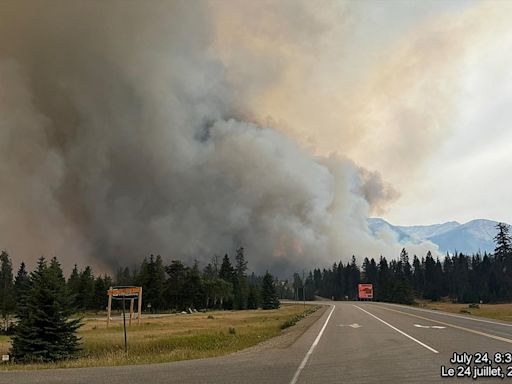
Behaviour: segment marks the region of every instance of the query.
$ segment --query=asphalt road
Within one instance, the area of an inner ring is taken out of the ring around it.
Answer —
[[[494,353],[512,351],[512,323],[508,323],[389,304],[361,302],[328,302],[331,306],[320,319],[290,346],[248,351],[218,358],[141,366],[110,367],[17,372],[0,372],[0,384],[60,383],[114,384],[157,383],[217,383],[221,384],[240,383],[246,384],[279,383],[287,384],[326,383],[417,383],[472,382],[471,377],[451,378],[441,378],[441,366],[473,375],[474,361],[469,366],[449,363],[454,353],[489,353],[488,357],[494,360]],[[478,378],[477,382],[497,382],[502,378]],[[512,354],[510,364],[501,364],[502,372],[506,376],[508,366],[512,367]],[[512,377],[503,379],[512,383]],[[478,363],[479,367],[491,366]],[[499,366],[493,361],[492,367]]]

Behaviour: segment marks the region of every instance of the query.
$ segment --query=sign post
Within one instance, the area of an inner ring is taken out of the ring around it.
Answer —
[[[358,297],[361,301],[361,299],[366,300],[372,300],[373,298],[373,284],[358,284]]]
[[[138,324],[140,325],[141,318],[142,298],[142,287],[125,286],[123,287],[112,287],[107,291],[108,297],[107,320],[107,329],[110,323],[111,313],[112,299],[122,300],[123,325],[124,333],[124,345],[125,353],[127,353],[127,339],[126,320],[126,316],[125,303],[126,299],[130,299],[130,310],[129,325],[131,325],[133,316],[134,300],[137,299],[138,301]]]
[[[125,307],[125,298],[123,295],[122,300],[123,319],[124,338],[125,354],[127,354],[127,337],[126,326]]]

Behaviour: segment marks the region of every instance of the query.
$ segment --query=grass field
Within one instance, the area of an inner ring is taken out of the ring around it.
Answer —
[[[97,366],[154,363],[219,356],[246,348],[280,334],[282,326],[303,312],[303,305],[285,304],[277,310],[219,311],[183,315],[178,314],[157,318],[142,319],[142,325],[128,327],[128,356],[124,352],[124,338],[122,321],[114,321],[107,330],[105,320],[86,320],[78,335],[82,338],[82,350],[80,359],[50,364],[19,365],[11,364],[0,365],[0,369],[30,369]],[[10,339],[6,336],[0,336],[0,354],[7,354],[10,346]]]
[[[471,315],[493,319],[512,322],[512,304],[479,304],[479,308],[470,308],[468,304],[460,304],[448,302],[435,302],[421,301],[417,303],[420,307],[465,315]]]

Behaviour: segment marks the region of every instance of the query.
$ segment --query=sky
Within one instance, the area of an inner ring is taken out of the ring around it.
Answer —
[[[451,24],[466,31],[456,43],[466,46],[461,57],[450,56],[437,59],[440,66],[454,66],[447,82],[454,80],[456,88],[450,96],[451,107],[448,118],[442,121],[442,129],[448,132],[438,143],[432,143],[431,152],[419,172],[410,180],[406,177],[401,181],[396,182],[402,195],[385,216],[394,222],[402,224],[434,223],[453,220],[463,222],[477,218],[485,218],[512,223],[512,205],[507,203],[512,193],[512,180],[508,176],[512,168],[512,132],[510,125],[512,114],[510,107],[512,100],[512,75],[509,69],[512,64],[512,27],[500,16],[510,13],[510,2],[484,3],[468,3],[457,9],[438,10],[432,17],[442,20],[449,32]],[[398,177],[381,169],[393,179]]]
[[[506,1],[359,1],[355,2],[320,2],[312,6],[312,12],[325,23],[320,45],[305,44],[289,57],[295,69],[272,90],[266,90],[265,100],[256,100],[281,125],[277,127],[319,154],[342,153],[367,169],[378,171],[400,196],[371,212],[399,225],[431,224],[454,220],[464,222],[478,218],[512,222],[512,206],[507,201],[512,192],[512,180],[507,176],[512,168],[511,94],[512,26],[507,20],[512,4]]]
[[[39,255],[60,256],[67,271],[77,262],[110,272],[120,265],[135,264],[150,253],[161,254],[166,262],[173,258],[203,262],[243,246],[254,270],[284,273],[350,259],[352,255],[397,257],[404,246],[417,255],[438,251],[432,242],[400,244],[395,234],[384,231],[374,234],[369,230],[366,218],[380,216],[397,225],[415,225],[486,218],[512,223],[512,205],[506,204],[512,192],[511,149],[512,49],[512,1],[297,1],[161,1],[113,0],[102,2],[55,0],[0,1],[0,249],[7,249],[18,263],[23,259],[33,265]]]

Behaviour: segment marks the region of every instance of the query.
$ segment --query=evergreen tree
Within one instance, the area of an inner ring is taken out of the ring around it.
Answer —
[[[24,262],[22,262],[15,278],[14,285],[16,304],[15,313],[21,313],[26,307],[27,294],[30,288],[30,279]]]
[[[380,301],[390,301],[390,296],[391,278],[388,264],[386,259],[382,255],[379,262],[378,279],[378,284],[379,290],[375,292],[376,299]]]
[[[204,289],[197,261],[196,261],[193,266],[187,270],[186,276],[184,284],[184,302],[186,307],[197,308],[203,307],[204,299]]]
[[[508,225],[500,222],[495,226],[498,232],[494,239],[496,244],[496,248],[495,249],[494,254],[498,261],[503,262],[512,256],[512,244],[511,237],[509,233],[510,229]]]
[[[166,266],[165,269],[166,272],[169,277],[166,281],[165,286],[165,294],[167,303],[169,307],[178,310],[184,309],[183,297],[184,293],[184,287],[187,274],[187,269],[181,261],[177,260],[172,260],[170,265]]]
[[[305,292],[305,299],[311,301],[315,299],[315,287],[314,282],[313,273],[310,271],[306,279],[305,280],[305,284],[304,288]]]
[[[259,291],[255,285],[251,284],[249,287],[248,300],[248,309],[258,309],[260,300],[259,295]]]
[[[411,285],[412,283],[412,269],[409,261],[409,257],[408,253],[404,247],[401,252],[400,259],[403,275],[404,278],[407,283],[407,284]]]
[[[227,254],[226,254],[223,259],[219,272],[219,277],[225,281],[231,284],[234,290],[235,289],[236,273]],[[234,309],[234,302],[233,298],[227,298],[223,303],[223,309]]]
[[[235,258],[236,264],[235,268],[234,291],[234,303],[235,309],[243,310],[247,309],[248,291],[248,285],[246,273],[248,263],[245,259],[244,252],[244,248],[242,247],[237,249]]]
[[[56,259],[52,259],[49,265],[44,258],[39,258],[37,269],[30,275],[30,288],[27,293],[26,302],[26,309],[17,313],[18,321],[12,341],[11,355],[18,362],[50,362],[75,357],[79,349],[79,339],[76,335],[76,331],[81,325],[80,319],[70,320],[73,308],[60,265]]]
[[[146,258],[142,263],[136,281],[137,284],[143,287],[144,298],[147,303],[151,304],[151,311],[157,311],[165,307],[164,299],[165,275],[165,270],[161,256],[157,254],[156,258],[151,253],[149,263]]]
[[[280,303],[275,286],[274,280],[271,274],[267,271],[263,279],[262,294],[262,309],[276,309],[280,307]]]
[[[103,310],[106,308],[108,301],[107,290],[113,285],[111,277],[107,275],[102,276],[98,276],[95,280],[94,285],[94,294],[93,301],[92,305],[94,309],[99,310]]]
[[[235,278],[235,271],[231,263],[228,255],[226,254],[223,259],[220,269],[219,273],[219,277],[229,282],[233,282]]]
[[[203,287],[205,298],[205,304],[207,308],[221,308],[225,300],[233,299],[233,288],[232,284],[219,277],[219,273],[215,255],[211,262],[206,266],[203,273]]]
[[[10,316],[14,311],[16,307],[14,285],[12,267],[12,263],[6,251],[2,251],[0,255],[0,313],[2,317],[4,331],[7,331],[9,327]]]
[[[84,310],[88,310],[94,308],[94,297],[95,293],[94,291],[95,281],[92,270],[91,266],[86,266],[86,268],[80,273],[78,287],[78,293],[75,300],[78,309]]]
[[[68,277],[67,285],[68,291],[72,298],[73,302],[74,305],[77,309],[81,307],[81,299],[79,298],[80,288],[80,273],[78,269],[78,266],[75,264],[71,274],[69,278]]]
[[[134,280],[133,276],[128,267],[123,268],[121,267],[117,270],[115,284],[117,286],[129,286],[134,285]]]

